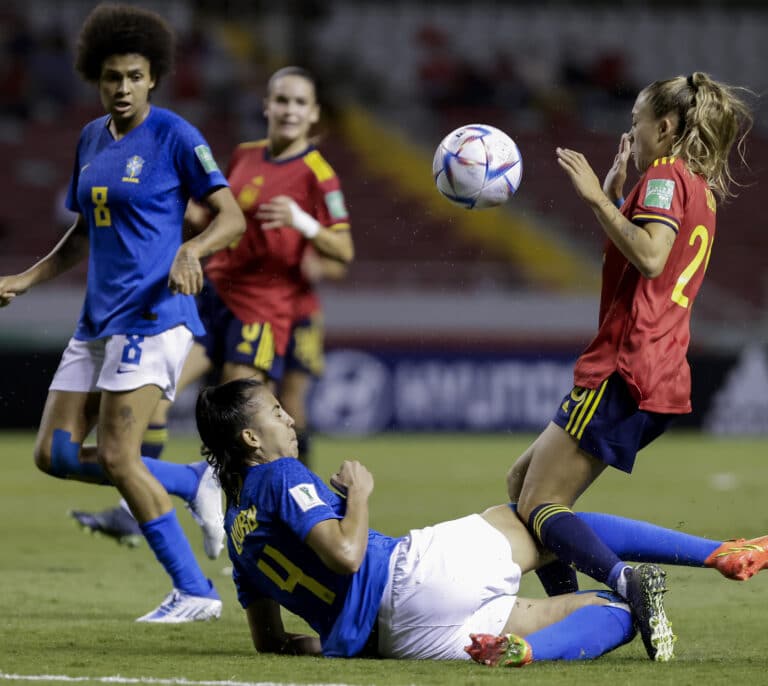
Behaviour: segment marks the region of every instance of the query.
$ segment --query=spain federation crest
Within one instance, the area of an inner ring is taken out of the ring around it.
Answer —
[[[137,155],[134,155],[127,160],[122,181],[132,183],[139,183],[139,177],[143,169],[144,163],[143,158]]]

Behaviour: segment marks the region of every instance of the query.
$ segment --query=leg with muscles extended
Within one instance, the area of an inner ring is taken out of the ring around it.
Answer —
[[[570,565],[558,558],[554,559],[536,569],[536,573],[547,595],[552,596],[579,591],[576,570]],[[514,462],[507,475],[507,487],[511,505],[516,510],[525,476],[538,439]]]
[[[158,622],[179,622],[206,619],[220,616],[221,602],[216,591],[200,569],[177,519],[168,494],[139,457],[141,439],[150,415],[160,396],[161,390],[152,384],[129,392],[102,392],[98,429],[98,457],[100,463],[129,505],[155,555],[173,581],[174,590],[156,610],[141,617],[137,621]]]
[[[503,666],[522,666],[534,660],[589,659],[597,657],[631,640],[634,635],[633,619],[629,608],[622,599],[608,592],[589,592],[564,594],[545,599],[517,599],[500,635],[484,634],[471,634],[472,644],[465,649],[472,659],[483,664]],[[490,507],[481,516],[507,539],[512,557],[523,574],[547,566],[553,555],[538,546],[511,506],[506,505]]]
[[[192,600],[195,607],[186,618],[158,621],[184,621],[207,618],[201,615],[217,616],[222,606],[215,591],[200,569],[177,521],[167,493],[138,456],[140,440],[147,417],[142,408],[153,407],[161,391],[155,386],[145,386],[135,391],[124,393],[82,393],[55,391],[49,393],[35,447],[35,462],[41,470],[58,477],[116,485],[139,517],[140,528],[179,591]],[[99,446],[81,448],[81,443],[97,421],[98,416]],[[175,465],[180,470],[189,470],[185,465]]]
[[[524,479],[518,503],[518,512],[536,540],[562,560],[595,579],[606,584],[629,602],[650,658],[659,662],[671,659],[674,639],[663,609],[662,598],[665,591],[665,572],[654,565],[646,564],[634,570],[620,559],[595,533],[586,522],[577,517],[570,507],[605,468],[606,464],[580,450],[575,440],[557,425],[551,422],[536,442]]]
[[[149,470],[170,494],[182,498],[203,532],[203,541],[206,555],[212,559],[217,558],[223,547],[220,506],[216,506],[216,499],[210,488],[212,475],[205,462],[198,462],[187,465],[161,462],[157,460],[167,437],[166,421],[171,402],[162,397],[158,402],[150,420],[149,429],[144,433],[141,448],[142,459]],[[74,510],[69,513],[85,531],[103,534],[129,547],[136,547],[144,537],[125,499],[119,505],[99,512]],[[177,387],[177,392],[203,376],[211,369],[211,364],[202,345],[194,344],[186,360]],[[81,452],[83,461],[97,466],[95,447],[82,447]]]
[[[645,522],[601,513],[581,513],[577,516],[588,524],[603,542],[620,558],[628,560],[686,566],[715,568],[728,578],[736,580],[746,580],[763,569],[768,568],[768,535],[749,540],[742,538],[724,542],[699,537]]]
[[[635,634],[630,608],[613,593],[592,591],[541,599],[518,598],[501,636],[470,634],[472,644],[465,649],[472,659],[487,666],[520,667],[535,661],[554,660],[577,660],[594,659],[632,640]]]

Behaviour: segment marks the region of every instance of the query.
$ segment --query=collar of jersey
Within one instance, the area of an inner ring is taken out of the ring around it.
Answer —
[[[269,150],[268,145],[264,147],[264,159],[269,162],[273,164],[282,164],[286,163],[302,158],[310,152],[316,148],[311,144],[301,152],[293,156],[286,158],[277,160],[272,158]]]

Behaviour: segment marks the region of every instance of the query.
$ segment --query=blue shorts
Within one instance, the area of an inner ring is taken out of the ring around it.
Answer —
[[[563,400],[553,420],[558,425],[576,440],[580,449],[606,464],[628,473],[632,472],[637,452],[663,433],[675,419],[676,415],[656,413],[640,410],[635,400],[630,394],[626,384],[618,373],[614,373],[593,390],[575,386]]]
[[[269,322],[244,323],[235,316],[218,295],[210,283],[206,281],[197,299],[198,312],[206,331],[205,335],[195,338],[196,342],[203,345],[210,360],[217,368],[228,362],[249,366],[265,373],[269,378],[277,381],[282,378],[284,366],[284,357],[276,353],[272,328]]]
[[[324,333],[322,317],[320,313],[316,313],[311,316],[304,318],[293,323],[290,338],[285,357],[285,371],[295,370],[314,377],[321,377],[324,366]]]

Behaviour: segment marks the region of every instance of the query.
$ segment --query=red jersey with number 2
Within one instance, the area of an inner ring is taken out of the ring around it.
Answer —
[[[298,156],[282,160],[270,159],[266,141],[240,144],[234,151],[227,173],[228,180],[246,219],[246,231],[237,243],[214,254],[206,264],[205,272],[219,296],[236,317],[246,323],[270,323],[273,330],[276,350],[280,355],[284,353],[305,281],[301,272],[301,260],[309,242],[300,232],[291,227],[263,230],[256,216],[259,204],[281,195],[289,196],[305,211],[330,230],[349,230],[349,220],[338,178],[331,167],[314,147],[310,147]]]
[[[653,279],[644,278],[609,239],[605,248],[598,333],[577,361],[574,373],[574,385],[594,389],[616,370],[625,381],[641,410],[682,415],[691,411],[690,393],[691,389],[690,369],[686,357],[689,345],[691,308],[702,283],[709,260],[715,233],[716,202],[704,179],[691,173],[679,158],[663,157],[653,163],[632,190],[621,209],[623,215],[635,224],[662,223],[677,235],[661,276]]]

